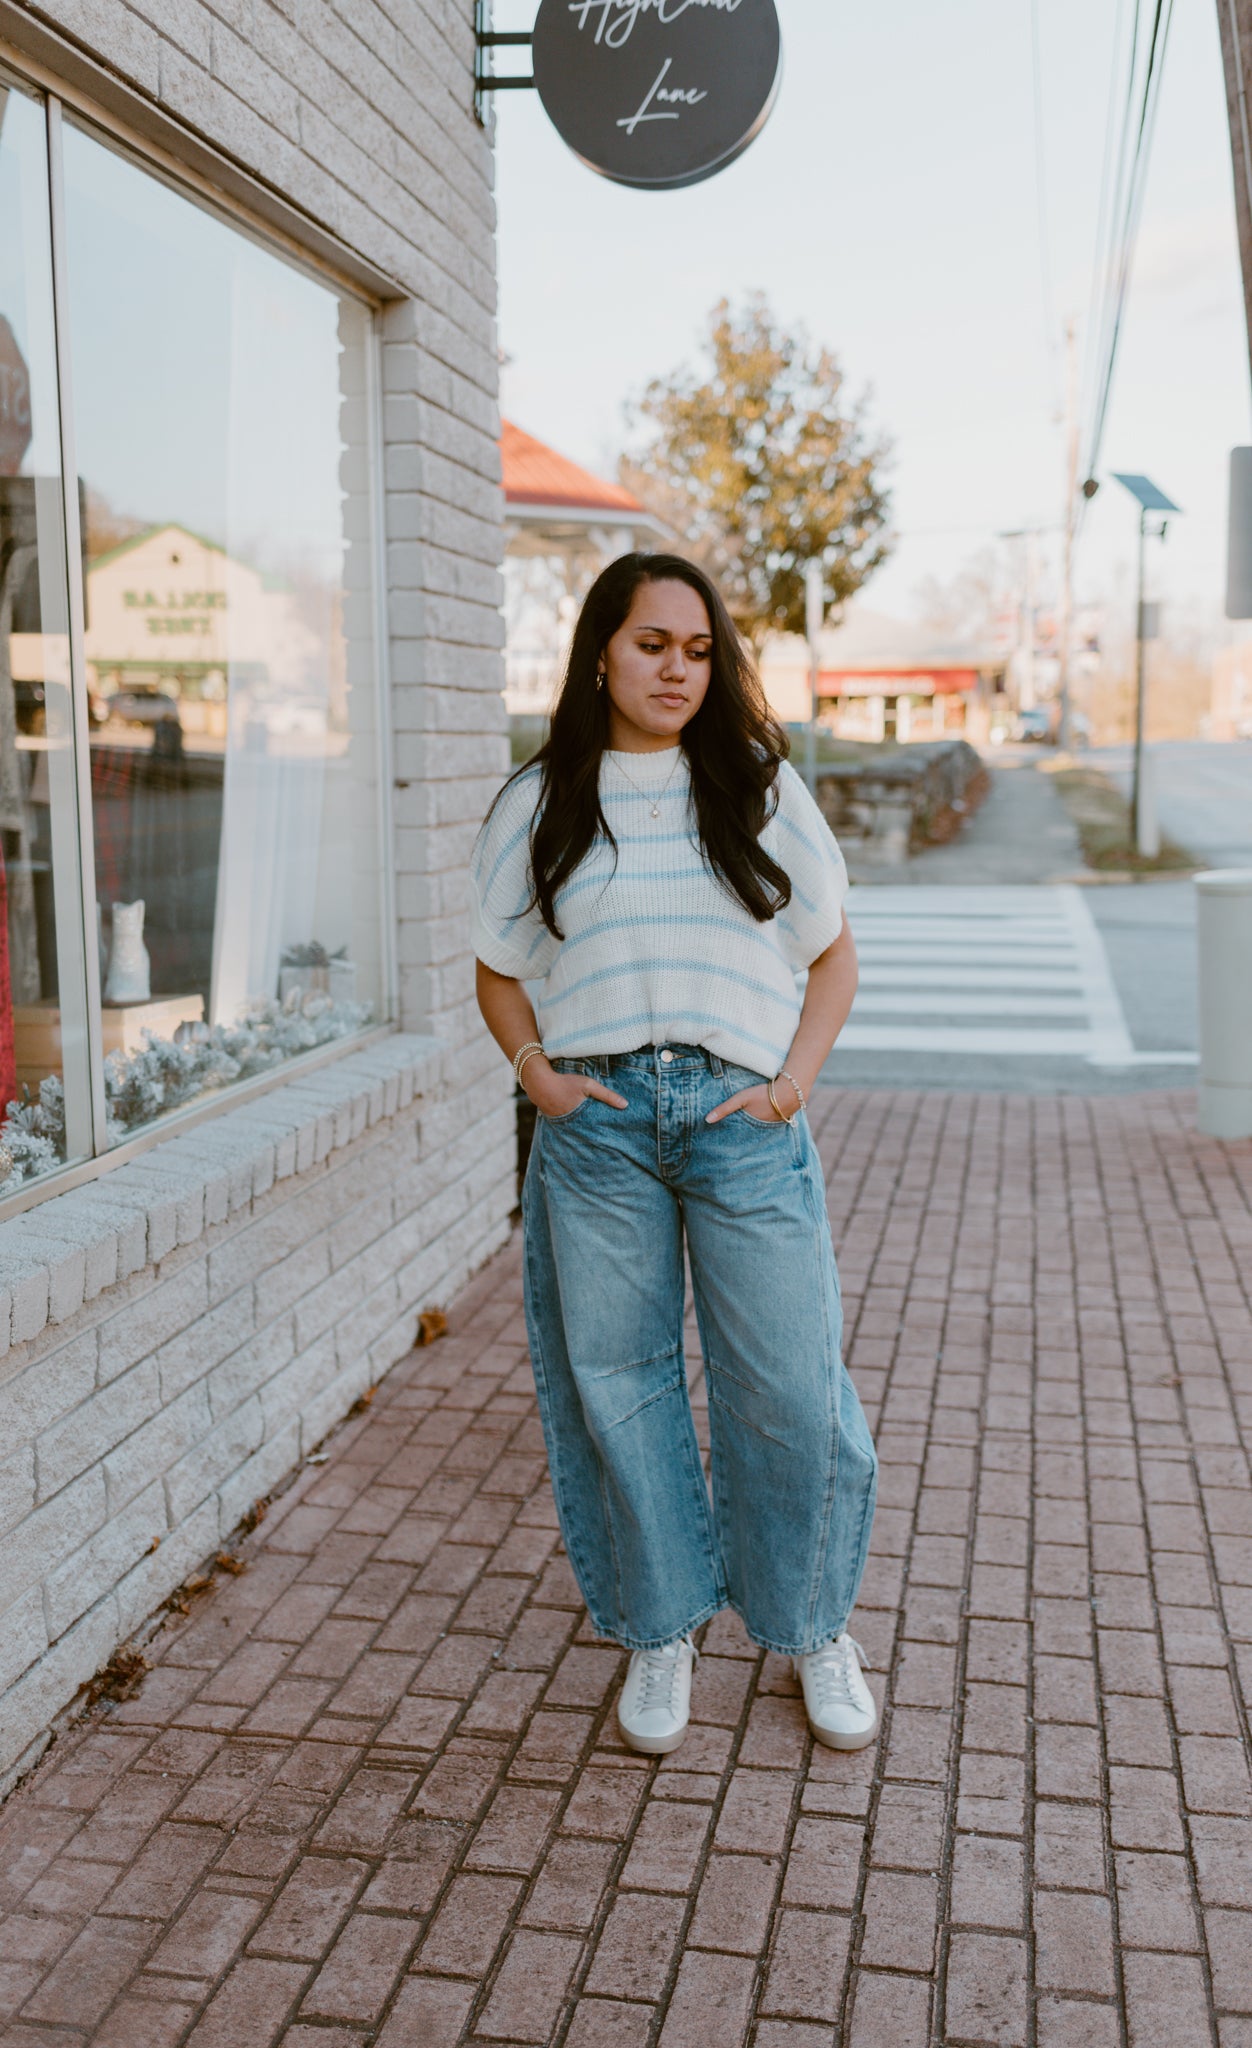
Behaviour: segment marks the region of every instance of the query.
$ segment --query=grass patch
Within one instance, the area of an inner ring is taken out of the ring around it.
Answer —
[[[1094,871],[1148,876],[1193,871],[1198,864],[1191,853],[1162,833],[1159,854],[1153,859],[1142,858],[1135,846],[1129,801],[1100,769],[1088,766],[1049,764],[1050,777],[1077,829],[1086,865]]]

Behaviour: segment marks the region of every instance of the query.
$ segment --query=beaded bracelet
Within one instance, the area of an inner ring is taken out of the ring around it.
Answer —
[[[513,1058],[512,1063],[516,1081],[521,1085],[521,1073],[527,1059],[543,1052],[543,1047],[540,1041],[528,1041],[519,1047]]]
[[[767,1092],[772,1106],[780,1119],[790,1125],[807,1105],[803,1090],[790,1072],[784,1068],[780,1068],[779,1072],[767,1085]],[[775,1081],[784,1077],[793,1088],[798,1098],[798,1108],[789,1117],[783,1111],[775,1095]]]

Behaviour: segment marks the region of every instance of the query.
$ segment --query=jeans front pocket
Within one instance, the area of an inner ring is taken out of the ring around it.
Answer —
[[[555,1126],[567,1124],[580,1115],[593,1098],[586,1095],[569,1110],[555,1116],[536,1110],[537,1119],[547,1125]],[[563,1074],[575,1074],[586,1077],[592,1072],[582,1061],[558,1059],[551,1063],[557,1071]]]
[[[769,1077],[753,1070],[727,1064],[723,1069],[729,1091],[726,1100],[751,1088],[766,1086]],[[784,1119],[756,1116],[744,1107],[733,1112],[734,1117],[757,1131],[786,1129],[787,1125]]]
[[[580,1115],[593,1098],[589,1096],[585,1096],[568,1111],[555,1116],[536,1110],[537,1117],[542,1123],[555,1126],[567,1124]]]

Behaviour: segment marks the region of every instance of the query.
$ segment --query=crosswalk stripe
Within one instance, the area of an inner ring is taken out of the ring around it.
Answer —
[[[979,888],[862,887],[852,890],[848,908],[862,969],[859,997],[839,1043],[846,1050],[1078,1057],[1098,1066],[1130,1064],[1135,1056],[1102,941],[1082,891],[1073,885],[1022,887],[1008,885]]]

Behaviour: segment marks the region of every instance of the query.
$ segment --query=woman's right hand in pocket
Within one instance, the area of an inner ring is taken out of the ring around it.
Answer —
[[[540,1114],[547,1117],[559,1118],[570,1114],[584,1098],[591,1097],[621,1111],[629,1107],[626,1099],[589,1076],[577,1072],[563,1073],[553,1068],[545,1057],[538,1056],[526,1062],[522,1082],[524,1091]]]

